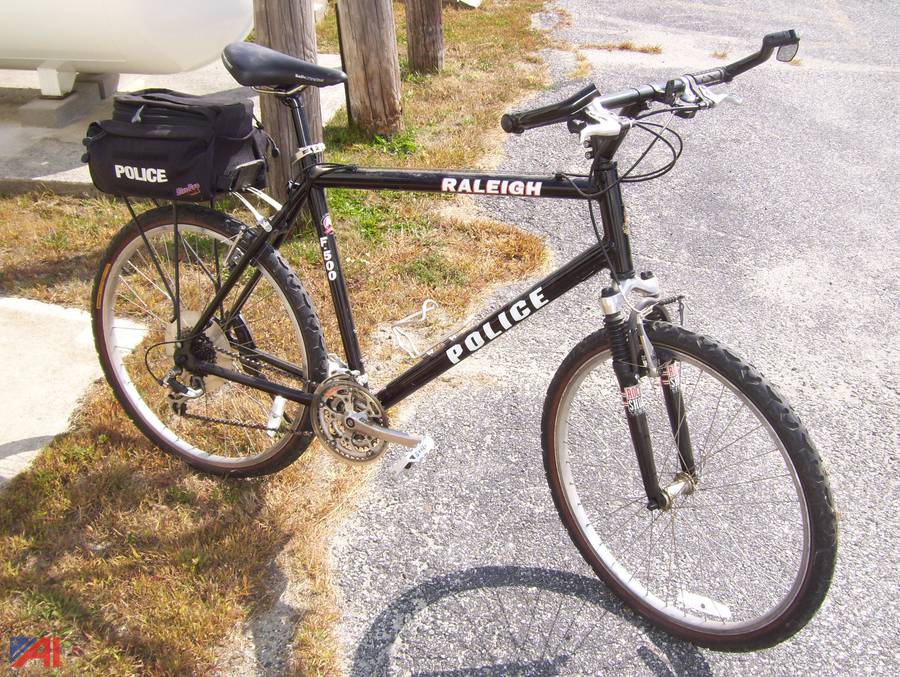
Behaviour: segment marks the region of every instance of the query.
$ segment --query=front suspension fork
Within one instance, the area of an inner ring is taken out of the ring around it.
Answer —
[[[616,288],[603,289],[601,304],[604,314],[604,325],[610,342],[613,366],[622,396],[626,417],[644,488],[648,500],[647,509],[666,509],[670,507],[672,498],[666,490],[660,486],[652,448],[652,442],[639,382],[642,367],[639,357],[643,350],[636,335],[629,331],[626,315],[623,311],[624,297],[622,291]],[[681,471],[693,480],[695,469],[691,444],[679,379],[678,362],[669,360],[660,370],[665,402],[674,440],[678,448]],[[653,358],[647,354],[646,359],[649,367]]]

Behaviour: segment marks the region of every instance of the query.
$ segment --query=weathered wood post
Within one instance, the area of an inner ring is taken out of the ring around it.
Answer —
[[[407,27],[408,49],[409,70],[420,73],[436,73],[442,69],[444,55],[442,21],[442,0],[405,0]]]
[[[338,0],[340,28],[345,62],[344,67],[348,77],[347,85],[352,119],[356,125],[369,132],[389,135],[399,130],[401,117],[399,60],[397,54],[396,37],[391,0]]]
[[[255,0],[255,27],[257,43],[313,63],[317,62],[317,52],[314,15],[312,0]],[[272,159],[269,176],[269,192],[280,201],[285,199],[287,182],[291,176],[291,164],[297,145],[289,110],[278,98],[271,95],[261,95],[261,116],[266,130],[276,141],[281,151],[280,158]],[[314,141],[322,141],[322,125],[319,90],[315,87],[309,87],[301,95],[309,122],[309,129]]]

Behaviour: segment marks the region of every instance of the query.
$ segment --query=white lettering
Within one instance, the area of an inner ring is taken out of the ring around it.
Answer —
[[[489,179],[485,180],[464,178],[460,180],[444,176],[441,180],[441,192],[449,192],[483,194],[504,194],[534,196],[541,196],[542,181],[530,181]]]
[[[529,295],[529,300],[533,308],[536,310],[548,304],[549,302],[543,295],[541,286],[532,291]]]
[[[477,332],[473,332],[467,336],[464,342],[466,347],[472,352],[476,351],[485,344],[484,338]]]
[[[157,168],[139,168],[131,166],[117,165],[113,165],[116,179],[124,177],[130,180],[151,183],[164,183],[168,181],[165,169]]]
[[[512,304],[508,311],[512,321],[507,316],[506,311],[501,312],[496,316],[502,328],[499,332],[493,328],[490,322],[483,324],[481,328],[468,334],[463,342],[453,345],[444,352],[452,364],[458,363],[461,359],[466,348],[471,354],[499,336],[505,331],[511,329],[514,324],[520,322],[537,310],[549,303],[543,293],[542,287],[538,287],[530,292],[527,299],[521,299]]]
[[[520,300],[511,306],[510,313],[513,319],[517,322],[521,321],[531,313],[530,309],[529,309],[525,300]]]
[[[460,358],[463,352],[463,347],[459,344],[455,344],[449,348],[446,352],[446,354],[451,363],[456,364],[460,361]]]
[[[483,325],[482,329],[488,341],[493,340],[502,333],[502,331],[496,332],[494,331],[489,322]]]
[[[328,238],[326,237],[321,237],[320,240],[320,247],[324,248],[326,247],[328,242]]]

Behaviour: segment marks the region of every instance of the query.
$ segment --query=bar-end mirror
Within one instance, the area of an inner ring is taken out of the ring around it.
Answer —
[[[778,48],[776,55],[777,60],[783,62],[790,62],[797,54],[799,47],[799,42],[783,45]]]

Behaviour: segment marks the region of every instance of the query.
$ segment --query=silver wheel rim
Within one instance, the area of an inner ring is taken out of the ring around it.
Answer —
[[[279,454],[292,439],[292,434],[284,434],[261,453],[244,456],[228,456],[207,452],[184,439],[161,419],[140,393],[125,365],[125,360],[131,351],[120,350],[116,333],[130,328],[127,321],[116,325],[115,302],[122,281],[121,274],[123,269],[139,249],[146,246],[142,238],[138,236],[133,238],[118,254],[108,272],[102,298],[102,328],[107,357],[121,391],[142,420],[158,435],[178,450],[180,454],[198,461],[236,470],[257,465]],[[295,315],[291,312],[288,300],[274,278],[263,266],[258,268],[274,293],[290,320],[297,347],[300,352],[304,369],[308,362],[306,351]],[[187,223],[179,223],[179,233],[198,233],[227,245],[225,251],[237,240],[211,229]],[[150,243],[155,236],[175,233],[173,224],[163,224],[143,230]],[[302,418],[303,408],[298,405],[297,420]],[[231,427],[235,434],[242,434],[238,428]]]
[[[573,473],[569,443],[571,408],[586,379],[599,368],[607,371],[613,380],[608,350],[593,356],[578,369],[567,385],[559,406],[555,424],[555,463],[564,502],[582,538],[607,574],[613,577],[629,594],[675,623],[688,629],[718,635],[727,635],[749,632],[765,626],[781,615],[797,597],[803,585],[809,566],[809,553],[811,538],[809,514],[797,473],[784,446],[771,426],[755,405],[709,366],[676,350],[666,347],[666,351],[674,352],[682,364],[688,364],[708,376],[739,400],[759,423],[782,459],[796,496],[799,509],[799,521],[802,525],[801,545],[795,573],[785,594],[765,612],[751,618],[732,620],[719,608],[712,606],[713,612],[698,612],[694,598],[662,595],[647,586],[641,579],[642,572],[624,562],[622,554],[614,553],[598,532],[579,491]],[[638,473],[634,452],[629,438],[623,462]],[[702,469],[697,492],[687,500],[704,494]],[[692,417],[691,405],[685,402],[689,424]],[[620,406],[617,413],[625,427],[625,415]],[[638,504],[638,511],[648,512],[643,504]],[[666,483],[660,471],[661,485]],[[648,380],[642,379],[642,387]],[[673,515],[673,536],[675,531]],[[676,514],[677,508],[670,513]]]

